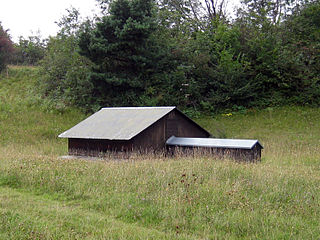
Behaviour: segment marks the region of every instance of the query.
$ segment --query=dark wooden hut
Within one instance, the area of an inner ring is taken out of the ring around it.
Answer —
[[[68,138],[68,149],[70,155],[96,155],[101,153],[110,151],[115,152],[142,151],[165,150],[166,142],[171,136],[198,138],[208,138],[211,134],[201,127],[181,112],[175,107],[121,107],[117,108],[104,108],[58,136],[62,138]]]
[[[201,155],[201,154],[219,157],[228,157],[236,160],[254,162],[261,160],[261,151],[263,147],[258,140],[234,139],[228,139],[206,138],[191,138],[177,137],[173,136],[168,139],[166,143],[167,149],[171,154],[179,153],[188,155],[193,154]]]

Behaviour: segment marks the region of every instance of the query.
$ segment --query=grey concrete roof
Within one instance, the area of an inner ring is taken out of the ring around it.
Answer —
[[[123,140],[128,140],[132,138],[148,127],[167,114],[172,111],[176,107],[119,107],[117,108],[103,108],[70,129],[60,134],[59,137],[64,138],[73,138],[96,139]]]
[[[227,148],[231,148],[248,149],[252,149],[257,143],[263,148],[261,144],[260,144],[258,140],[235,139],[228,139],[206,138],[187,138],[171,136],[166,142],[166,145],[173,146],[195,147],[206,147]]]

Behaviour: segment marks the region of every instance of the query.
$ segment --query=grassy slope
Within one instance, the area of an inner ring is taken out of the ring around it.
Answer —
[[[24,68],[10,68],[9,78],[2,76],[0,80],[0,239],[317,239],[320,234],[320,153],[318,149],[320,142],[320,109],[291,107],[239,114],[198,119],[199,123],[217,135],[225,135],[229,137],[258,138],[265,147],[262,163],[256,164],[239,164],[228,160],[200,159],[145,159],[123,162],[94,162],[78,160],[61,160],[57,158],[66,152],[66,141],[55,138],[59,134],[86,116],[75,110],[62,111],[53,111],[47,105],[39,104],[41,100],[32,94],[36,69]]]

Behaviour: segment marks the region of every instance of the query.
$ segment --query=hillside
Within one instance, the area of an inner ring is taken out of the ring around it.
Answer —
[[[21,67],[10,67],[9,76],[1,75],[0,80],[0,239],[317,239],[320,235],[320,109],[304,107],[293,107],[271,108],[258,111],[253,109],[211,117],[201,117],[195,120],[216,136],[235,138],[250,138],[259,139],[263,145],[262,162],[257,164],[247,164],[209,158],[157,159],[148,156],[126,161],[101,161],[63,160],[58,157],[67,153],[67,144],[65,140],[57,139],[57,135],[87,116],[75,109],[55,109],[47,102],[37,96],[35,88],[37,73],[37,68]]]

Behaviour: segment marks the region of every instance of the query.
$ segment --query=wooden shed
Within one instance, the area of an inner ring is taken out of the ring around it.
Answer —
[[[254,162],[261,160],[261,151],[263,147],[258,140],[236,139],[229,139],[207,138],[188,138],[171,136],[166,142],[167,150],[173,154],[175,154],[177,151],[181,154],[186,154],[188,155],[197,153],[198,154],[209,154],[210,156],[223,157],[229,157],[236,160]]]
[[[185,115],[175,107],[118,107],[116,108],[103,108],[75,126],[59,135],[60,138],[68,138],[68,150],[70,155],[96,155],[102,152],[113,151],[117,152],[138,151],[164,150],[166,146],[166,142],[171,136],[197,138],[208,138],[211,134]]]

